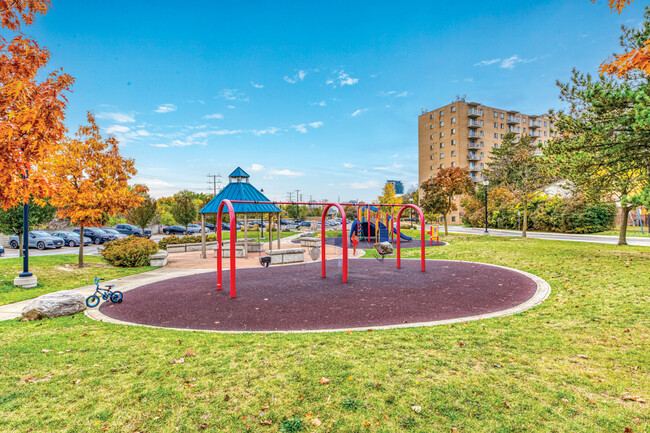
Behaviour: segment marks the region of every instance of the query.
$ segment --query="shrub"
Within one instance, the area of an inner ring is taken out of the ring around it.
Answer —
[[[118,267],[135,267],[150,266],[149,256],[159,250],[158,246],[154,241],[144,238],[133,236],[120,240],[113,241],[106,244],[102,252],[102,256],[111,264]]]
[[[169,236],[159,241],[158,246],[161,249],[166,249],[167,245],[195,243],[201,243],[201,236],[197,236],[187,235],[182,237],[178,237],[174,235]],[[206,241],[209,242],[218,240],[216,234],[211,234],[206,236]]]

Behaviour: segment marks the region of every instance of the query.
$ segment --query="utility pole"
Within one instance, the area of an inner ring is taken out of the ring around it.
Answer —
[[[207,176],[209,180],[207,184],[212,185],[213,193],[216,197],[217,193],[217,184],[221,184],[221,182],[220,178],[223,177],[219,174],[213,175],[212,174],[208,174]],[[218,181],[217,177],[218,178],[220,179]]]
[[[287,192],[288,197],[288,201],[291,202],[292,202],[292,192]]]

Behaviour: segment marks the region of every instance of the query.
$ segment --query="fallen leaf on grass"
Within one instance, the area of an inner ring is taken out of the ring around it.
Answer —
[[[315,426],[319,426],[323,423],[317,418],[313,418],[310,423],[310,424]]]
[[[196,378],[187,378],[189,379],[185,379],[184,382],[185,383],[189,383],[193,382],[197,380]]]
[[[503,403],[504,407],[508,408],[509,410],[511,407],[509,403],[504,401]]]
[[[31,377],[24,379],[24,382],[27,383],[32,383],[36,382],[36,378],[34,377]]]
[[[576,357],[584,359],[589,359],[587,355],[579,354],[577,355],[576,356]]]
[[[191,349],[188,349],[183,356],[186,357],[193,357],[197,356],[195,352]]]
[[[639,396],[635,395],[631,395],[633,396],[624,396],[621,398],[625,401],[633,401],[641,403],[645,403],[645,400]]]
[[[43,349],[40,351],[43,353],[47,353],[52,351],[53,350]]]
[[[261,420],[260,423],[262,425],[272,425],[272,421],[270,420]]]
[[[411,408],[414,412],[419,413],[422,411],[422,407],[421,406],[413,405],[415,406],[411,406]]]
[[[330,381],[330,380],[324,377],[321,377],[319,381],[322,385],[328,384]]]
[[[170,364],[181,364],[185,362],[184,358],[181,358],[177,359],[173,359],[171,362],[170,360]]]
[[[205,423],[203,423],[199,425],[200,430],[201,429],[205,429],[207,428],[207,424]]]
[[[459,433],[459,432],[458,428],[452,427],[450,431],[452,433]]]

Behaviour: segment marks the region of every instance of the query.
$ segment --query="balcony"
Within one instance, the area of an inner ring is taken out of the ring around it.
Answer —
[[[472,130],[470,130],[468,134],[468,138],[480,138],[479,134],[476,132]]]
[[[542,126],[542,122],[540,121],[530,121],[529,125],[531,129],[538,128]]]
[[[478,117],[482,116],[482,110],[475,108],[470,108],[468,112],[468,116],[471,117]]]
[[[481,170],[479,166],[479,165],[474,164],[470,164],[469,171],[472,172],[480,172]]]
[[[479,144],[481,143],[473,142],[469,142],[468,147],[468,149],[475,149],[477,150],[482,148],[483,147]]]
[[[520,123],[521,118],[518,116],[508,116],[507,121],[508,124],[515,124]]]
[[[470,119],[468,125],[469,128],[476,128],[483,127],[483,122],[482,120],[480,121],[474,119]]]
[[[508,132],[513,132],[511,133],[519,134],[521,132],[521,128],[519,127],[510,126],[508,130]]]
[[[471,161],[478,161],[482,159],[482,156],[479,154],[474,153],[470,153],[467,157],[468,160]]]

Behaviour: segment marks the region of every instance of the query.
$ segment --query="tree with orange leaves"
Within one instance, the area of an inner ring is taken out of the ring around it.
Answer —
[[[1,27],[16,34],[10,42],[4,36],[0,37],[0,207],[7,209],[21,203],[27,203],[32,197],[39,198],[47,196],[51,186],[46,173],[42,168],[43,163],[64,135],[65,129],[63,122],[67,99],[65,95],[73,83],[72,77],[59,71],[51,72],[44,81],[37,81],[37,75],[49,60],[49,52],[21,32],[22,25],[32,25],[36,14],[44,14],[49,8],[50,0],[0,0]]]
[[[105,140],[100,134],[93,115],[89,112],[87,116],[88,125],[80,126],[75,138],[65,138],[52,157],[52,161],[47,167],[57,180],[57,186],[50,203],[59,208],[59,217],[70,218],[71,222],[80,226],[80,236],[83,240],[84,227],[101,224],[103,214],[113,215],[125,212],[141,203],[143,197],[138,193],[147,190],[143,187],[129,188],[128,181],[138,172],[134,167],[134,160],[120,156],[117,139],[111,137]],[[83,243],[80,243],[79,268],[83,267]]]
[[[454,200],[455,196],[472,193],[474,189],[474,184],[470,177],[468,169],[457,167],[441,168],[436,175],[422,184],[423,196],[421,203],[423,210],[428,214],[442,214],[444,223],[445,235],[448,235],[447,213],[458,210],[458,207]]]

